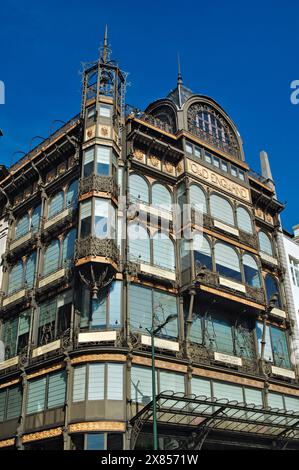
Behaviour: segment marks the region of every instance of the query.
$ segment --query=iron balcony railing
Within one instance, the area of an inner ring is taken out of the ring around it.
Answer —
[[[169,133],[173,134],[175,133],[174,128],[170,124],[166,123],[155,117],[142,111],[139,109],[130,105],[126,105],[125,110],[125,112],[126,118],[133,117],[150,124],[159,129]]]

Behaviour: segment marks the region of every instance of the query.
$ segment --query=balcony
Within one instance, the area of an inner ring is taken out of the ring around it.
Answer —
[[[7,254],[8,254],[10,258],[16,256],[20,253],[22,252],[22,253],[26,250],[31,247],[31,246],[35,241],[35,235],[33,232],[29,231],[24,235],[18,238],[11,241],[9,245],[9,250]]]
[[[104,258],[107,260],[111,260],[118,264],[119,258],[119,252],[116,243],[113,239],[101,239],[91,236],[83,239],[76,240],[75,249],[75,259],[77,260],[76,264],[83,264],[77,262],[80,260],[86,259],[86,261],[97,261],[96,259],[97,257]]]
[[[172,270],[140,260],[130,261],[127,265],[127,269],[129,274],[133,276],[139,276],[145,278],[154,278],[164,284],[169,284],[174,286],[176,281],[176,275],[175,270]]]
[[[203,267],[196,266],[196,283],[219,290],[225,292],[229,292],[239,297],[242,297],[250,301],[261,305],[265,305],[265,297],[263,289],[257,288],[252,287],[222,276]]]
[[[171,134],[174,134],[174,128],[169,124],[149,114],[147,114],[143,112],[137,108],[130,105],[126,105],[125,110],[126,114],[126,118],[128,118],[137,119],[158,129]]]
[[[66,264],[65,266],[61,267],[57,270],[48,274],[45,276],[40,276],[37,285],[37,294],[41,294],[53,288],[55,288],[59,285],[70,281],[72,277],[72,267]]]
[[[43,231],[44,236],[48,236],[58,232],[66,225],[72,223],[74,216],[76,207],[75,209],[74,205],[73,207],[64,208],[63,210],[56,214],[52,217],[44,222]]]
[[[17,308],[20,309],[22,304],[23,304],[30,301],[30,290],[23,286],[22,288],[16,291],[12,292],[8,294],[2,294],[2,310],[7,311],[5,310]]]
[[[118,186],[116,181],[113,176],[104,176],[92,175],[85,178],[80,179],[79,184],[79,197],[80,197],[86,194],[95,192],[100,193],[105,193],[116,199],[118,198]]]

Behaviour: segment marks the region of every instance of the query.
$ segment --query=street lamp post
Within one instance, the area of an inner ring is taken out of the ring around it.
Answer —
[[[155,328],[155,316],[153,313],[152,320],[152,328],[147,330],[151,337],[151,350],[152,372],[152,390],[153,412],[153,450],[158,450],[158,445],[157,422],[157,417],[156,396],[156,381],[155,358],[155,351],[154,338],[157,333],[167,324],[171,321],[178,317],[176,314],[169,315],[163,323],[159,325]]]

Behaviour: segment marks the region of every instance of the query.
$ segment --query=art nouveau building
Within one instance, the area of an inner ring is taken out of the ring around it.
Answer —
[[[1,336],[5,349],[5,359],[0,365],[0,449],[87,449],[152,448],[151,327],[165,323],[157,334],[155,344],[159,445],[161,449],[192,448],[296,447],[299,395],[298,379],[289,352],[292,329],[287,310],[281,266],[276,240],[279,214],[283,208],[266,179],[251,171],[246,163],[238,130],[226,112],[212,98],[193,93],[183,85],[179,74],[177,86],[168,96],[149,105],[145,112],[125,106],[125,75],[110,58],[106,43],[100,60],[84,71],[82,111],[9,169],[0,181],[2,218],[9,224],[4,255],[1,304]]]

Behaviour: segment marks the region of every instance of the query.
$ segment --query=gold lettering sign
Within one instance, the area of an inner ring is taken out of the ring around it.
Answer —
[[[246,201],[250,202],[250,197],[248,189],[247,189],[240,185],[235,183],[227,178],[208,169],[192,161],[188,160],[188,171],[200,178],[212,184],[217,187],[226,191]]]

